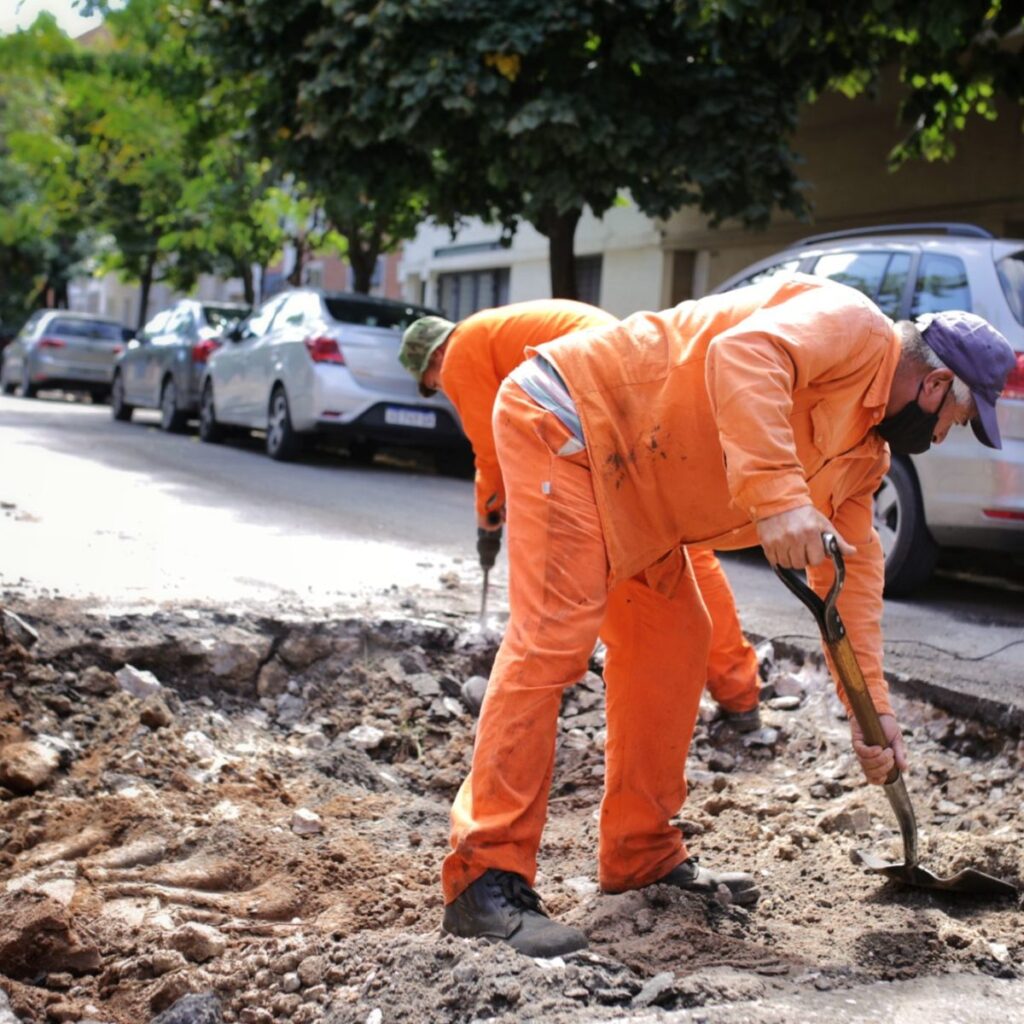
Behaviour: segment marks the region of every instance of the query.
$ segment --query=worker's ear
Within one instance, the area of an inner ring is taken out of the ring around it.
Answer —
[[[921,393],[922,399],[945,396],[954,378],[954,374],[948,368],[938,368],[930,371],[924,378]]]

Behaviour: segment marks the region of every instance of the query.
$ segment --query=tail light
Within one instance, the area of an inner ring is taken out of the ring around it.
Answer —
[[[1006,381],[1002,395],[1003,398],[1011,398],[1020,399],[1024,398],[1024,352],[1017,353],[1017,363],[1016,368],[1011,371]]]
[[[345,360],[336,340],[330,337],[322,336],[305,338],[305,345],[313,361],[317,363],[331,363],[345,365]]]
[[[119,355],[123,350],[123,346],[119,344],[114,346],[111,353],[115,356]]]
[[[191,351],[191,358],[193,363],[200,364],[205,364],[212,353],[220,347],[220,343],[216,340],[212,338],[205,338],[192,346]]]
[[[43,337],[38,343],[38,347],[45,349],[58,349],[66,347],[66,343],[62,339],[47,337]]]

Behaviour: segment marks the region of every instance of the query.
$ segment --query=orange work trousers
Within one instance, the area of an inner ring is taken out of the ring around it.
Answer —
[[[583,677],[599,631],[607,647],[605,666],[606,705],[605,792],[600,811],[598,877],[603,890],[613,892],[641,887],[660,878],[688,856],[679,830],[668,823],[686,799],[685,762],[705,681],[711,625],[692,571],[682,556],[675,574],[660,573],[655,590],[644,574],[608,590],[608,566],[586,452],[559,455],[571,435],[556,417],[536,405],[512,380],[503,383],[495,406],[494,431],[508,500],[509,621],[493,667],[479,721],[471,771],[459,791],[452,810],[451,851],[441,870],[445,901],[450,902],[490,867],[516,872],[533,884],[553,769],[558,714],[563,690]]]
[[[756,653],[744,636],[740,627],[734,596],[720,563],[712,549],[688,548],[687,552],[703,599],[712,622],[712,636],[707,668],[707,688],[714,701],[725,710],[735,712],[750,711],[759,705],[760,685]]]

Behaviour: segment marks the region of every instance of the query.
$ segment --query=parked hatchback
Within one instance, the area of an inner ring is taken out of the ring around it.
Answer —
[[[129,421],[135,408],[160,408],[160,425],[165,431],[178,432],[185,428],[188,419],[198,414],[201,377],[209,356],[220,346],[223,334],[249,314],[250,308],[244,304],[208,303],[187,299],[178,302],[154,316],[127,346],[115,363],[111,397],[112,415],[116,420]]]
[[[326,433],[343,439],[355,459],[368,460],[381,445],[434,449],[440,469],[457,469],[469,463],[470,449],[451,404],[441,395],[425,399],[396,358],[403,331],[413,320],[436,311],[407,303],[357,294],[298,289],[274,296],[227,337],[229,341],[210,358],[203,378],[200,414],[200,435],[205,442],[219,440],[226,426],[266,431],[266,451],[273,459],[288,460],[299,454],[304,440]]]
[[[118,321],[65,310],[41,310],[33,314],[12,342],[3,349],[0,371],[0,386],[5,394],[12,394],[19,386],[23,397],[34,398],[41,389],[52,389],[89,392],[96,400],[105,400],[109,393],[113,360],[123,350],[128,332]]]
[[[951,431],[944,443],[919,456],[894,456],[887,476],[875,497],[875,522],[886,556],[886,593],[896,595],[910,592],[930,577],[941,546],[987,549],[1024,554],[1024,239],[998,239],[983,229],[969,224],[912,224],[861,229],[813,236],[751,266],[717,286],[716,293],[751,284],[775,274],[801,272],[828,277],[859,289],[896,321],[947,309],[966,309],[983,316],[1005,335],[1018,354],[1018,368],[1012,373],[997,409],[1003,449],[995,450],[979,445],[971,431]]]

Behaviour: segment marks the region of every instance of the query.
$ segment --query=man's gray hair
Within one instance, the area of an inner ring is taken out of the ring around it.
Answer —
[[[902,320],[897,323],[901,346],[901,361],[930,369],[949,369],[932,349],[926,343],[921,332],[912,321]],[[954,375],[952,386],[953,399],[959,405],[965,405],[972,402],[972,395],[967,384]]]

